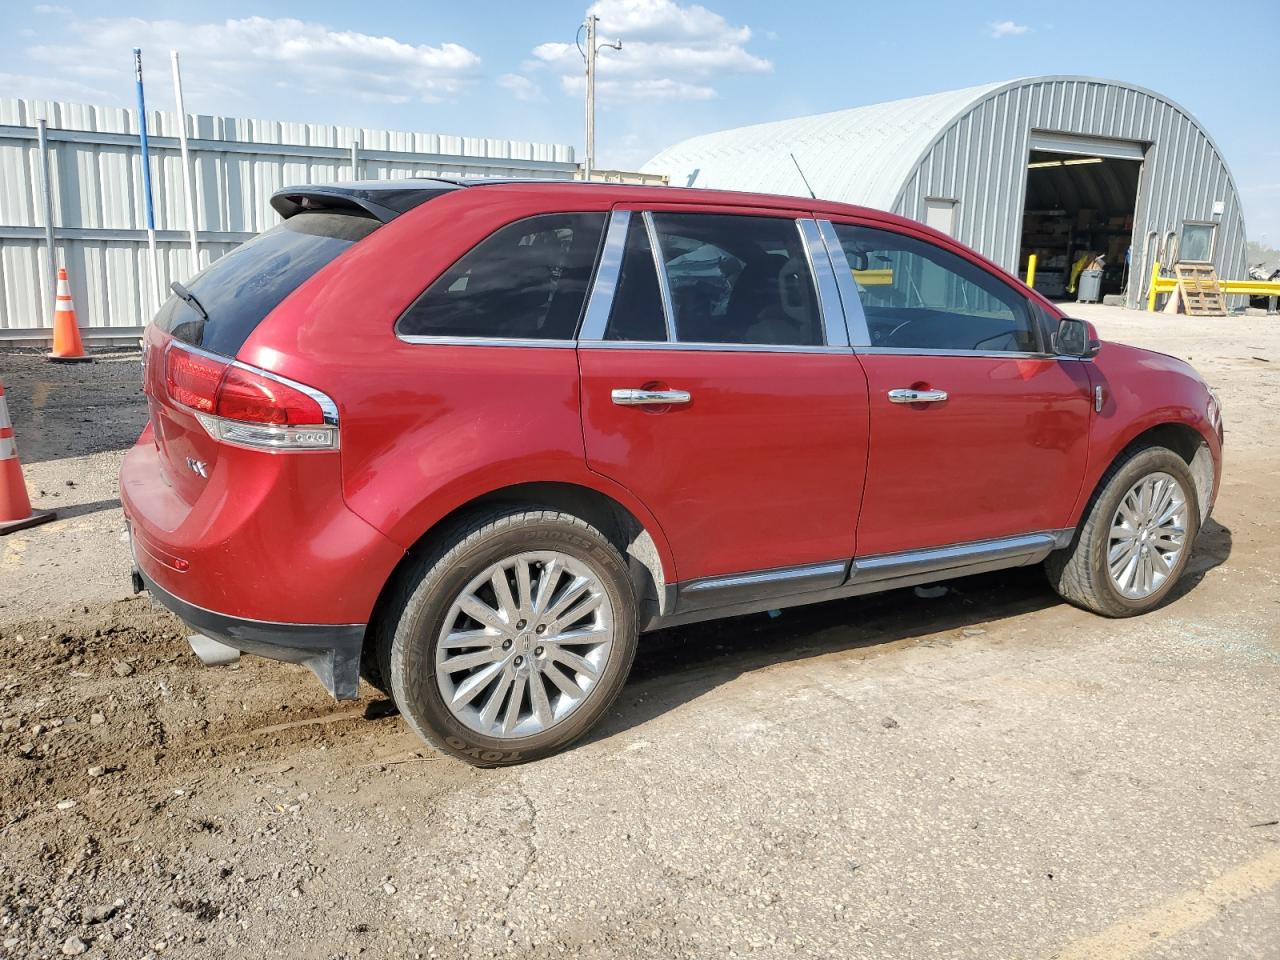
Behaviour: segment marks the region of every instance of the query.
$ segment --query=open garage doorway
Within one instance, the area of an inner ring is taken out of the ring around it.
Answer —
[[[1053,300],[1076,300],[1080,292],[1080,273],[1100,261],[1102,272],[1098,297],[1110,294],[1122,295],[1128,283],[1135,217],[1144,150],[1140,144],[1117,141],[1096,141],[1033,133],[1026,173],[1026,188],[1019,259],[1020,271],[1025,278],[1029,256],[1037,256],[1034,288]]]

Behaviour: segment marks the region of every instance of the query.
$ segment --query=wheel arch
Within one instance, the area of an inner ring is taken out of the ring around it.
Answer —
[[[598,529],[619,551],[626,560],[638,602],[638,617],[641,628],[652,619],[669,612],[673,604],[675,571],[667,542],[655,520],[647,516],[647,523],[619,499],[601,490],[572,481],[534,481],[517,483],[493,489],[457,505],[434,522],[411,544],[382,587],[370,618],[370,630],[376,628],[399,579],[415,560],[438,543],[441,536],[469,514],[478,513],[502,504],[550,507],[579,517]]]
[[[1113,465],[1138,450],[1158,446],[1171,450],[1186,462],[1196,485],[1197,502],[1202,523],[1209,517],[1215,499],[1218,479],[1214,450],[1208,438],[1197,428],[1183,421],[1165,421],[1141,428],[1100,465],[1091,480],[1087,498],[1083,499],[1074,520],[1077,527],[1088,514],[1101,491],[1104,481]]]

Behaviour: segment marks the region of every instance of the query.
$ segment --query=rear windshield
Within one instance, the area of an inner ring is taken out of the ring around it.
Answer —
[[[379,222],[365,216],[333,212],[300,213],[221,257],[184,285],[209,315],[207,322],[193,305],[172,295],[156,315],[156,324],[177,339],[221,355],[234,356],[262,320],[290,293],[348,248],[377,229]]]

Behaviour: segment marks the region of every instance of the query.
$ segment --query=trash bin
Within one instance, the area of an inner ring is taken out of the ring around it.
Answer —
[[[1100,290],[1103,271],[1099,269],[1089,269],[1082,271],[1079,281],[1077,302],[1097,303],[1100,299]]]

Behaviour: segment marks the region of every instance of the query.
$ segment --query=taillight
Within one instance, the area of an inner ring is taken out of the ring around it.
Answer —
[[[175,341],[170,343],[165,355],[165,383],[171,400],[191,410],[212,438],[240,446],[274,451],[337,449],[339,442],[336,405],[322,392],[244,364],[191,350]]]
[[[231,367],[226,373],[217,395],[216,415],[230,419],[276,425],[324,425],[324,414],[318,401],[306,393],[288,384],[239,367]]]
[[[165,377],[168,394],[178,404],[200,412],[210,413],[214,412],[218,387],[230,365],[230,361],[221,360],[208,355],[194,353],[171,345],[165,356]]]

